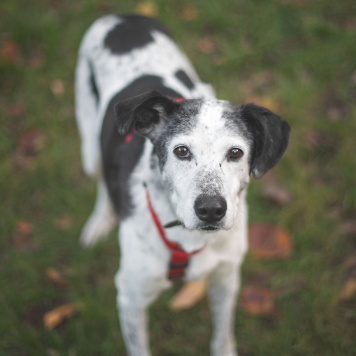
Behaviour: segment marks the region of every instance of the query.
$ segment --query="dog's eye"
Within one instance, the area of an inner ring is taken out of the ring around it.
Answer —
[[[190,153],[189,149],[185,146],[182,145],[177,147],[174,150],[175,155],[179,158],[182,159],[189,159],[191,154]]]
[[[243,155],[244,154],[242,150],[238,148],[234,147],[229,150],[227,156],[228,160],[236,160],[240,159]]]

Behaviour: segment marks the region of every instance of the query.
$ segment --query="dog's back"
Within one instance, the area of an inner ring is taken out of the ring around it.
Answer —
[[[109,15],[98,20],[89,28],[81,44],[76,75],[76,114],[82,140],[82,151],[83,165],[86,173],[91,176],[97,175],[100,170],[100,131],[103,124],[102,140],[103,144],[102,149],[113,149],[113,143],[117,137],[113,138],[116,132],[113,106],[114,102],[132,97],[141,94],[146,91],[157,90],[168,96],[189,98],[202,97],[214,97],[213,91],[210,86],[200,82],[196,73],[183,53],[171,38],[168,32],[157,20],[137,15],[125,15],[121,16]]]

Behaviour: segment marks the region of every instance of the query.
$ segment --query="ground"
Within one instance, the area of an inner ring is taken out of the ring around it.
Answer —
[[[252,316],[240,303],[236,310],[236,331],[240,355],[356,355],[355,307],[356,163],[355,157],[356,107],[356,6],[353,0],[337,1],[278,0],[266,1],[224,0],[209,2],[204,0],[186,1],[161,0],[153,1],[47,1],[3,0],[0,5],[0,173],[0,264],[0,334],[0,355],[125,355],[117,317],[113,277],[117,269],[119,252],[114,231],[107,240],[91,250],[81,249],[78,244],[80,230],[92,208],[95,195],[95,184],[85,177],[80,166],[79,139],[74,120],[73,97],[73,75],[79,43],[86,29],[98,17],[107,13],[139,11],[157,15],[170,29],[195,66],[202,79],[213,84],[219,98],[238,103],[254,101],[276,111],[292,125],[292,137],[286,156],[267,178],[252,182],[249,193],[250,223],[265,222],[284,228],[292,238],[292,250],[289,258],[262,260],[249,255],[242,271],[243,286],[257,285],[265,287],[273,296],[273,311]],[[209,308],[206,299],[189,311],[173,312],[166,307],[175,290],[165,293],[151,308],[151,344],[154,355],[207,355],[211,332]],[[52,330],[43,326],[44,313],[66,303],[73,303],[77,312]],[[277,186],[284,198],[265,192],[271,184]]]

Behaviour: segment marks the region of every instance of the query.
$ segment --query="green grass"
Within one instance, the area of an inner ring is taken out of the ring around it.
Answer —
[[[292,203],[282,207],[273,205],[262,198],[263,180],[251,183],[249,198],[250,222],[263,221],[280,224],[293,235],[293,255],[287,260],[258,261],[249,256],[243,268],[243,285],[247,284],[257,275],[265,272],[271,276],[267,283],[276,296],[276,315],[269,317],[250,316],[237,307],[236,333],[241,355],[356,355],[355,300],[342,303],[337,300],[348,270],[346,261],[355,255],[355,240],[339,231],[342,223],[356,218],[356,164],[355,155],[356,109],[355,105],[356,83],[356,6],[353,0],[335,1],[263,1],[259,0],[181,1],[158,0],[159,17],[172,31],[193,62],[203,80],[213,84],[219,98],[241,103],[252,97],[267,98],[279,106],[278,112],[290,122],[293,132],[287,154],[274,170],[276,177],[293,195]],[[94,202],[96,186],[85,178],[80,168],[79,141],[74,119],[73,100],[73,75],[79,43],[86,29],[99,16],[107,13],[134,11],[137,1],[85,1],[3,0],[0,5],[0,46],[9,41],[17,45],[19,52],[9,61],[0,56],[0,237],[0,355],[125,355],[117,317],[113,278],[117,268],[119,254],[114,232],[107,241],[88,251],[78,248],[78,236]],[[206,300],[189,311],[173,313],[166,307],[174,291],[168,291],[151,308],[151,347],[155,355],[206,355],[211,332],[210,317]],[[44,148],[31,158],[31,165],[27,169],[16,163],[16,151],[21,134],[29,128],[40,130],[45,138]],[[66,302],[82,303],[84,310],[52,331],[44,330],[42,316],[47,311]],[[16,243],[16,227],[19,220],[31,221],[33,231],[24,243]],[[67,279],[69,286],[59,287],[49,282],[45,275],[48,268],[55,268]],[[197,44],[202,37],[214,42],[212,53],[201,53]],[[51,83],[58,78],[64,83],[65,92],[58,96],[51,94]],[[197,15],[193,21],[186,21],[181,14],[186,5],[196,7]],[[320,142],[312,148],[306,138],[316,131]],[[57,220],[66,216],[71,220],[68,226],[61,226]]]

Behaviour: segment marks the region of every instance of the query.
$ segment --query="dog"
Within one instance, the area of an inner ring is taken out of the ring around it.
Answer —
[[[115,278],[120,324],[128,354],[134,356],[150,355],[147,331],[147,308],[163,290],[178,280],[189,281],[203,278],[207,280],[213,318],[212,356],[237,355],[233,328],[235,304],[240,282],[239,270],[248,246],[246,192],[250,177],[260,178],[280,160],[288,145],[290,128],[286,121],[267,109],[253,104],[237,105],[216,98],[211,86],[201,82],[193,67],[162,24],[155,19],[136,15],[110,15],[97,20],[87,31],[81,43],[76,73],[76,116],[82,143],[81,149],[84,172],[97,180],[98,192],[94,209],[83,229],[80,240],[84,246],[90,246],[103,237],[120,221],[119,241],[121,252],[120,268]]]

